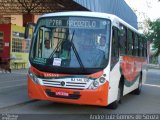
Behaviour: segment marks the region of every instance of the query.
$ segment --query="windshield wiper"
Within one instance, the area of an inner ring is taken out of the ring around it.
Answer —
[[[56,47],[51,54],[49,58],[52,58],[53,56],[56,52],[60,46],[61,44],[64,40],[63,40],[59,42]]]
[[[73,42],[73,39],[75,31],[74,30],[70,41],[71,43],[71,47],[72,47],[76,57],[81,68],[84,70],[85,68],[79,55]],[[51,54],[49,58],[52,58],[53,56],[56,52],[64,40],[62,40],[62,42],[61,40]]]
[[[77,59],[79,64],[80,64],[80,66],[84,71],[85,69],[85,68],[79,55],[73,42],[73,39],[75,31],[74,29],[72,36],[71,41],[70,39],[72,47]]]

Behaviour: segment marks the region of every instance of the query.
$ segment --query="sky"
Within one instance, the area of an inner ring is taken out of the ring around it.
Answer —
[[[159,0],[125,0],[128,5],[133,9],[136,10],[136,13],[138,17],[138,21],[143,21],[145,17],[146,19],[148,17],[153,21],[158,18],[160,18],[160,2],[157,1]],[[144,15],[145,13],[145,16]]]

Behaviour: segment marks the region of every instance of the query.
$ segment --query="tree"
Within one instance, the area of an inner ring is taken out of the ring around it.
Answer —
[[[146,36],[147,36],[148,40],[150,40],[151,43],[152,41],[153,45],[153,50],[155,51],[154,55],[156,56],[160,55],[160,19],[156,19],[158,20],[151,22],[150,20],[149,23],[149,30]]]

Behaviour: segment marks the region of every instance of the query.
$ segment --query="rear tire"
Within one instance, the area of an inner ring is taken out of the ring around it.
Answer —
[[[140,95],[142,87],[142,74],[140,74],[139,82],[138,86],[139,87],[132,92],[136,95]]]

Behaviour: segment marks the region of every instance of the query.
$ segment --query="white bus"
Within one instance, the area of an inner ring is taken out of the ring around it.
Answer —
[[[58,102],[78,104],[83,104],[103,106],[110,106],[115,109],[117,107],[123,96],[131,92],[135,94],[140,94],[142,85],[143,68],[142,66],[147,63],[147,45],[145,40],[137,30],[116,16],[111,14],[91,12],[60,12],[47,14],[40,17],[35,27],[31,45],[29,59],[31,66],[28,75],[28,94],[31,99],[36,99],[53,101]],[[30,28],[26,27],[26,31]],[[26,33],[27,38],[27,32]]]

